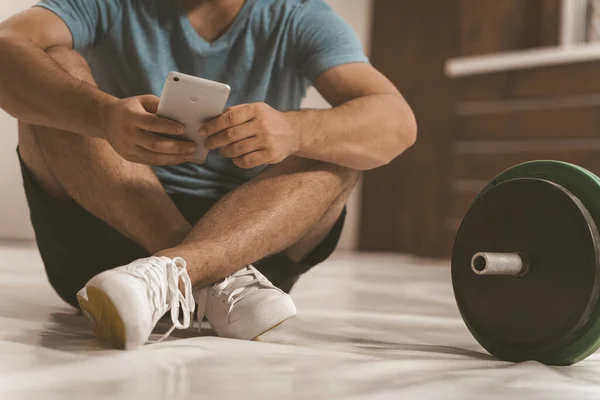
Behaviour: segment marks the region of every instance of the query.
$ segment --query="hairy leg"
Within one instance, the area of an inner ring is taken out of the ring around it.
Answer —
[[[285,251],[295,260],[300,260],[322,241],[335,223],[359,176],[358,172],[340,166],[312,160],[291,157],[270,168],[258,177],[233,191],[216,204],[197,224],[181,245],[158,253],[171,257],[180,256],[188,261],[188,270],[193,284],[207,284],[232,274],[246,265],[278,252]]]
[[[150,167],[129,162],[120,157],[105,140],[75,134],[38,126],[32,126],[19,123],[19,148],[22,159],[41,185],[51,194],[66,201],[74,200],[89,211],[152,253],[179,244],[192,229],[173,203],[152,171]],[[67,48],[58,47],[50,49],[49,53],[59,65],[72,75],[92,85],[95,84],[87,63],[79,54]]]
[[[297,242],[285,251],[291,259],[298,262],[303,260],[307,256],[326,238],[340,217],[350,197],[359,177],[359,173],[355,172],[349,178],[348,184],[334,202],[310,230]]]

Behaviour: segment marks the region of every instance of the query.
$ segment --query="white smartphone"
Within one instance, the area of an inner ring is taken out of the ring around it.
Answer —
[[[221,115],[224,111],[230,92],[230,87],[225,84],[177,72],[170,72],[167,77],[157,112],[158,116],[179,122],[185,126],[185,131],[181,139],[195,142],[197,146],[196,154],[193,162],[201,164],[205,162],[209,152],[204,148],[204,138],[198,134],[198,130],[204,123]]]

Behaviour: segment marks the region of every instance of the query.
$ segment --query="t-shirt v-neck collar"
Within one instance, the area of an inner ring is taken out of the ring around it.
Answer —
[[[228,47],[231,43],[231,39],[235,37],[244,24],[251,9],[256,0],[246,0],[238,13],[226,31],[213,41],[210,42],[203,38],[194,28],[189,19],[182,0],[175,0],[180,16],[181,24],[190,41],[198,51],[217,51]]]

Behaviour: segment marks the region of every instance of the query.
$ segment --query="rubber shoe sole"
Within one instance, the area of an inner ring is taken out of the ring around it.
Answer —
[[[123,321],[111,299],[101,289],[91,286],[83,289],[76,295],[81,309],[88,323],[98,339],[113,348],[124,350],[126,340],[125,327]]]
[[[255,337],[255,338],[252,339],[252,341],[260,341],[260,337],[270,331],[278,327],[288,320],[294,317],[292,316],[282,321],[276,325]]]

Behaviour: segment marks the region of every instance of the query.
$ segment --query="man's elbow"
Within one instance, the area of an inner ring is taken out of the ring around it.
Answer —
[[[399,143],[398,147],[399,151],[396,156],[400,154],[406,150],[411,147],[416,143],[418,130],[418,125],[414,114],[408,105],[406,110],[405,115],[399,125],[401,125],[397,131],[397,135]]]
[[[411,109],[406,105],[399,114],[399,118],[395,119],[390,130],[389,142],[385,147],[385,155],[381,165],[387,165],[404,152],[415,144],[417,139],[417,134],[418,128],[416,119]]]

